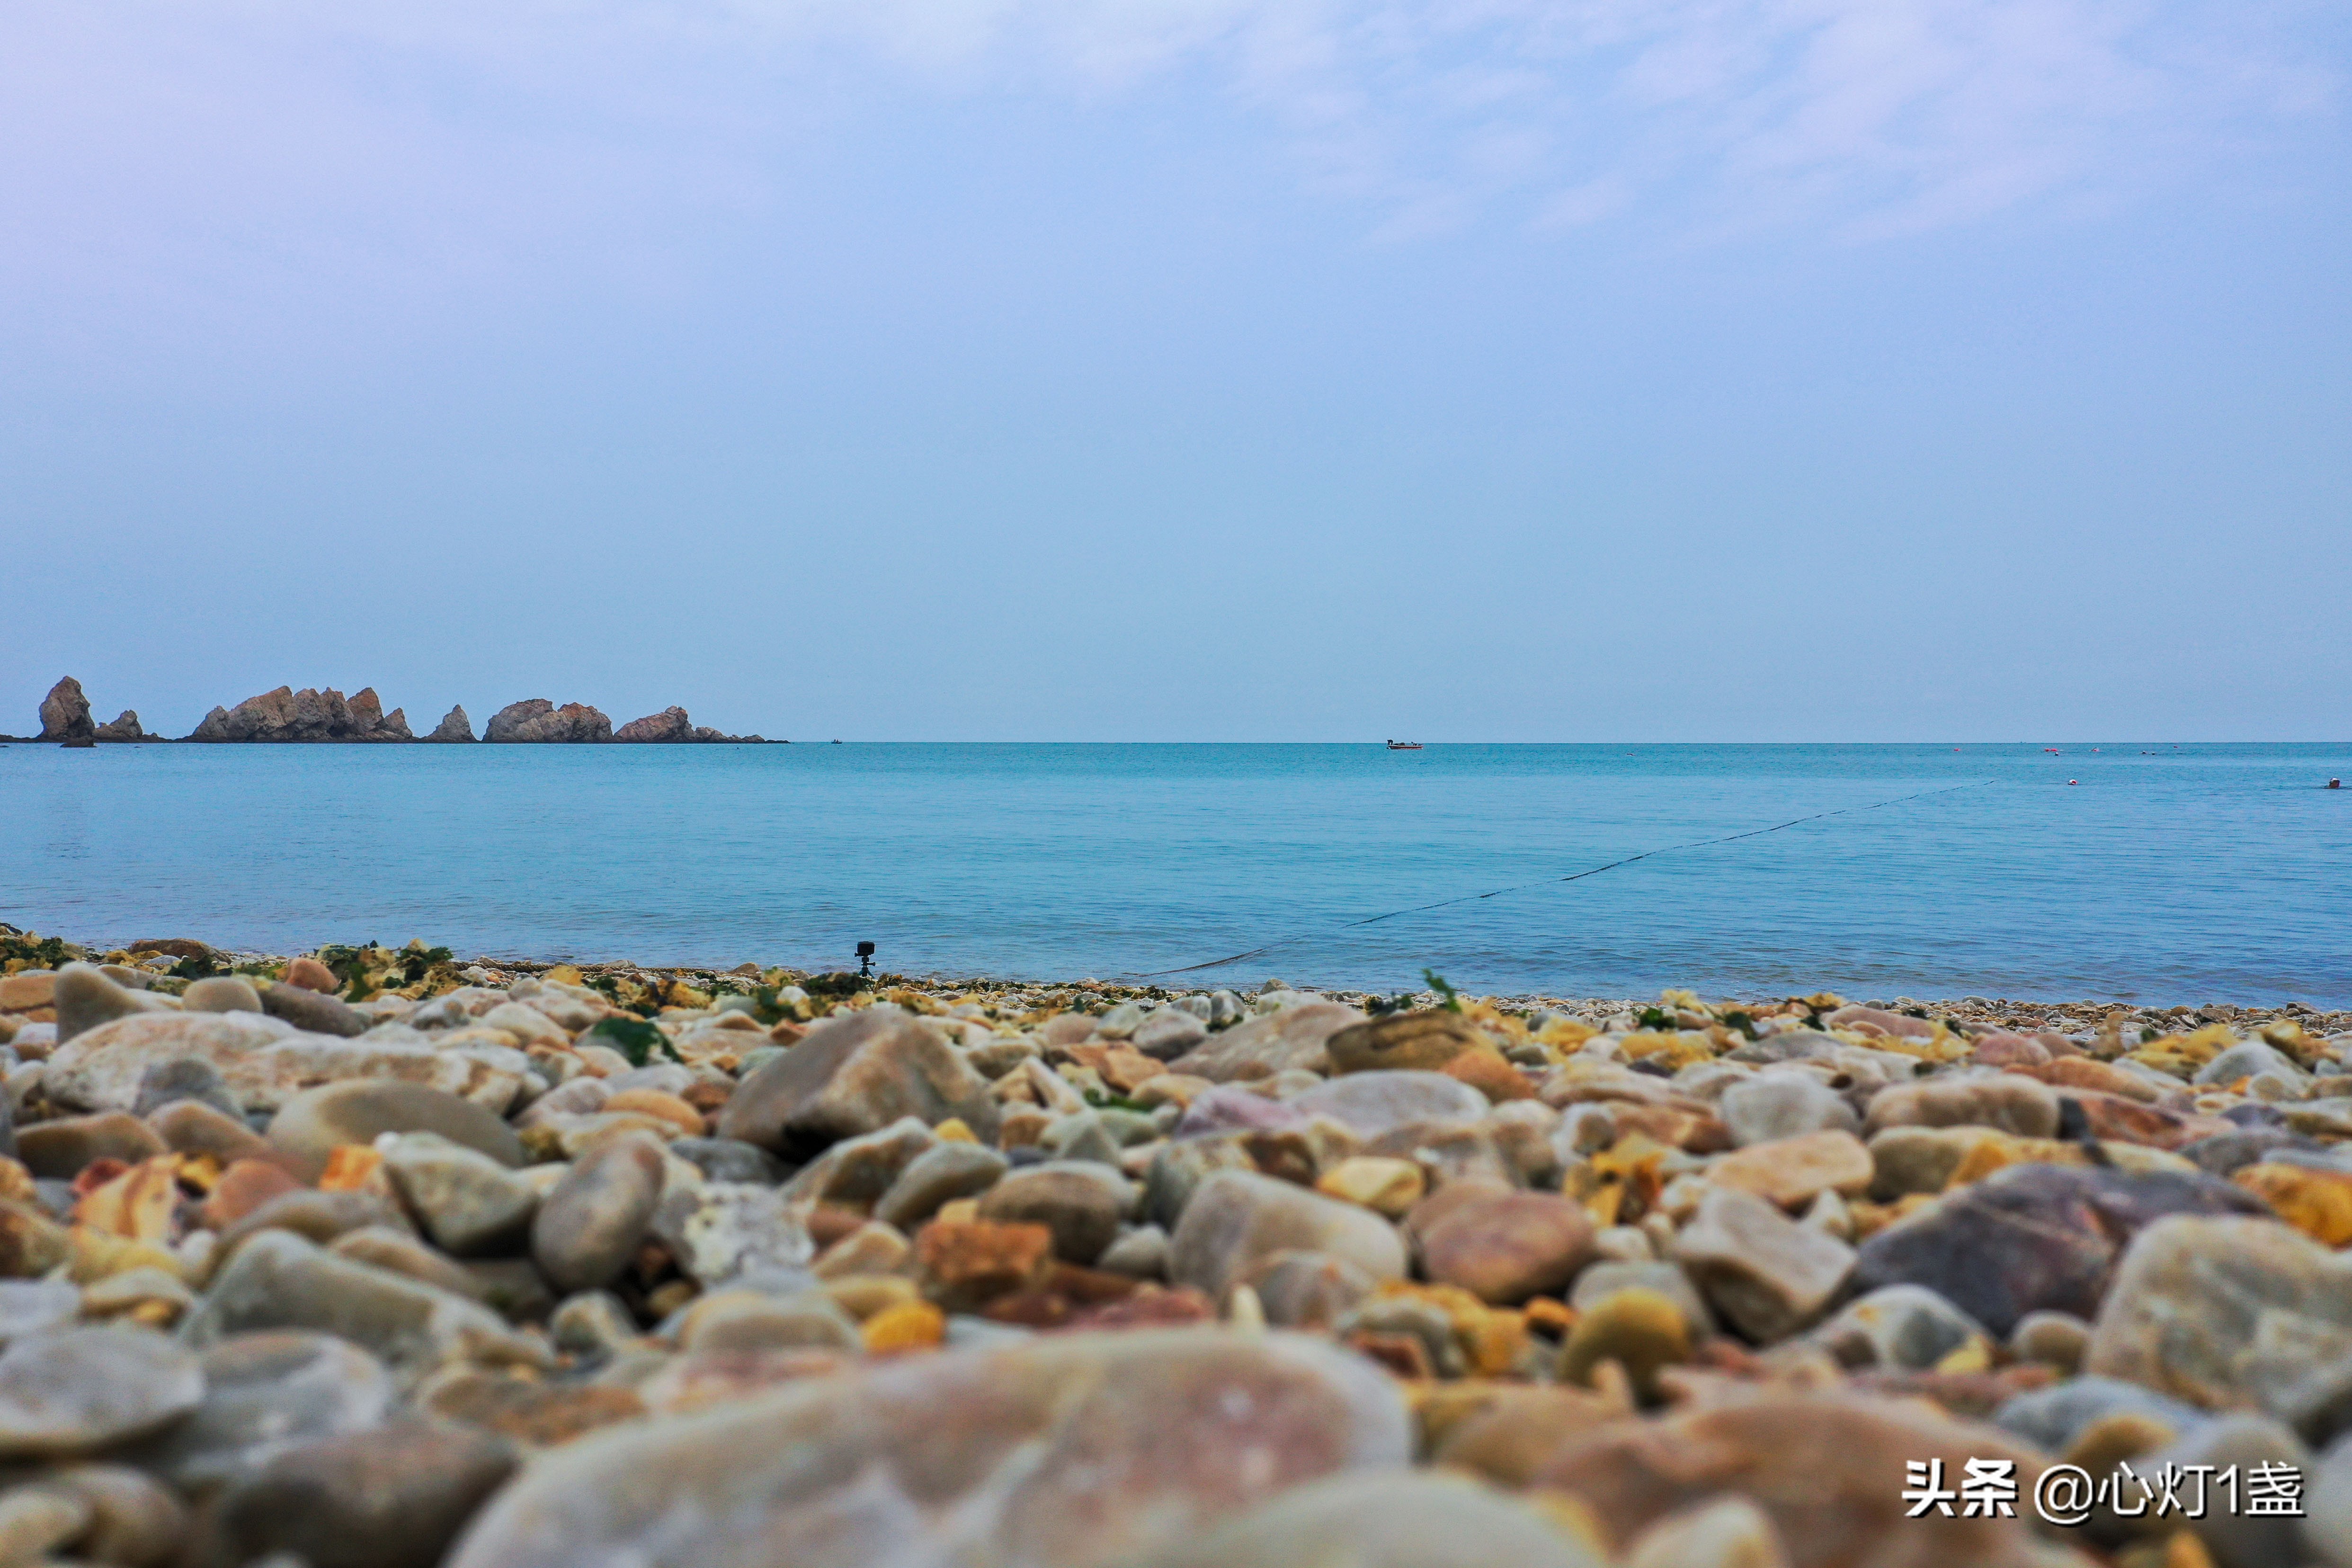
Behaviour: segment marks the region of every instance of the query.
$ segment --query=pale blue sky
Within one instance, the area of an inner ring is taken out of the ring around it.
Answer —
[[[2352,240],[2346,8],[2266,0],[736,0],[736,4],[15,0],[0,15],[0,730],[22,731],[58,673],[168,732],[277,683],[375,687],[417,727],[530,695],[596,702],[618,721],[678,700],[701,722],[795,738],[1607,740],[2344,739],[2352,723]]]

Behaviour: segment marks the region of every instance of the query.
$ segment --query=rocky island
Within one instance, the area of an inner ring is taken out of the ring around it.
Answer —
[[[944,1564],[1098,1568],[2352,1568],[2352,1013],[1801,996],[1633,1000],[1142,988],[459,958],[416,942],[267,956],[178,938],[102,951],[0,931],[0,1545],[8,1561],[356,1568]],[[2162,1506],[2158,1479],[2228,1473],[2232,1506]],[[2069,1465],[2108,1488],[2059,1524],[2036,1505]]]
[[[463,706],[454,707],[433,731],[421,738],[412,733],[402,708],[384,712],[373,687],[346,699],[339,689],[281,687],[226,708],[215,706],[185,741],[206,743],[322,743],[473,742],[477,739]],[[532,699],[507,705],[491,717],[479,740],[493,743],[767,743],[761,735],[729,735],[710,727],[693,724],[685,708],[674,706],[618,727],[594,707]],[[142,731],[137,713],[127,710],[110,724],[94,724],[89,703],[77,679],[62,678],[40,704],[37,741],[80,746],[125,742],[152,742],[167,739]]]

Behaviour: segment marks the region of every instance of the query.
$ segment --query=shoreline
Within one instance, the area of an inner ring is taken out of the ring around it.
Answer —
[[[1034,979],[981,974],[876,973],[854,987],[855,973],[773,964],[638,963],[625,960],[488,954],[444,959],[428,968],[432,980],[398,978],[394,972],[403,954],[429,950],[419,939],[400,949],[377,948],[374,973],[384,981],[366,993],[421,999],[460,984],[500,986],[561,971],[583,976],[592,988],[628,986],[649,995],[674,983],[713,996],[754,995],[761,989],[823,980],[844,995],[903,989],[936,1001],[971,1001],[1024,1011],[1129,1002],[1146,1005],[1225,994],[1236,1005],[1270,989],[1290,991],[1378,1013],[1438,1006],[1445,999],[1434,991],[1384,992],[1276,979],[1176,985],[1116,978]],[[1695,1005],[1764,1016],[1810,997],[1822,1012],[1853,1005],[1948,1025],[1957,1029],[1994,1027],[2052,1033],[2084,1045],[2110,1033],[2123,1037],[2223,1025],[2247,1031],[2290,1021],[2326,1035],[2352,1031],[2352,1008],[2333,1010],[2292,1001],[2272,1005],[2206,1002],[2158,1005],[2092,998],[2064,1001],[1980,996],[1851,998],[1822,986],[1811,993],[1762,994],[1699,1003],[1696,991],[1670,987],[1661,994],[1688,996]],[[177,939],[170,945],[203,947],[212,955],[197,969],[172,953],[138,953],[139,942],[115,948],[64,942],[71,957],[95,963],[138,966],[144,984],[171,995],[208,973],[278,980],[294,959],[351,949],[313,948],[306,954],[215,947],[194,939]],[[1660,997],[1606,997],[1525,991],[1479,994],[1474,999],[1503,1015],[1558,1016],[1599,1028],[1637,1026],[1644,1015],[1661,1009]],[[36,938],[0,921],[0,963],[26,966],[9,957],[8,943]]]

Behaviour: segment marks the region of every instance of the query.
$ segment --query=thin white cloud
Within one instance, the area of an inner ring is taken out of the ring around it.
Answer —
[[[2136,187],[2288,119],[2332,108],[2341,76],[2335,63],[2297,47],[2296,26],[2320,13],[2294,0],[736,0],[747,22],[788,35],[856,39],[890,58],[970,81],[1054,83],[1091,95],[1202,64],[1223,72],[1228,91],[1280,127],[1312,182],[1386,205],[1384,231],[1413,231],[1499,210],[1536,225],[1592,221],[1669,192],[1711,209],[1689,216],[1703,225],[1829,221],[1879,234],[1969,220],[2054,191]]]

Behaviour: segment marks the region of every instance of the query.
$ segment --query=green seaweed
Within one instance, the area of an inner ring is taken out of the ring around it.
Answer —
[[[583,1040],[607,1045],[625,1058],[634,1068],[645,1068],[657,1051],[667,1053],[672,1060],[679,1059],[663,1032],[653,1024],[643,1019],[607,1016],[592,1026],[583,1037]]]
[[[1457,989],[1432,968],[1425,967],[1423,972],[1424,981],[1430,989],[1441,996],[1443,1009],[1458,1014],[1463,1011]]]
[[[167,973],[168,976],[191,982],[210,977],[223,972],[208,949],[199,953],[180,958]]]

